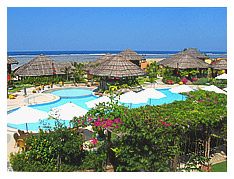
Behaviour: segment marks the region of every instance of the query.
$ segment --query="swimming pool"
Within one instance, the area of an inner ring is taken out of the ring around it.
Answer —
[[[85,109],[90,110],[85,103],[93,100],[98,98],[100,98],[93,95],[88,95],[90,96],[74,97],[62,97],[57,101],[55,101],[50,103],[34,105],[33,105],[28,106],[42,111],[49,112],[52,108],[57,107],[63,105],[70,102],[75,104]],[[131,108],[135,108],[144,106],[149,105],[160,105],[165,103],[167,104],[176,101],[186,100],[186,96],[179,94],[170,92],[169,89],[156,89],[159,91],[165,94],[167,96],[160,99],[150,99],[145,103],[133,104],[127,103],[123,104],[127,107]],[[55,121],[57,120],[51,119],[45,119],[41,121],[36,123],[28,123],[27,125],[29,130],[36,131],[38,131],[39,126],[43,129],[47,129],[42,127],[44,126],[42,125],[48,125],[52,127],[52,129],[55,125]],[[26,130],[26,125],[24,124],[12,124],[8,123],[8,126],[23,130]],[[59,120],[67,126],[70,126],[69,121]],[[14,111],[16,110],[18,109],[14,109]]]
[[[50,92],[51,94],[62,97],[76,97],[85,96],[92,95],[93,90],[92,92],[92,90],[84,89],[61,89],[57,90]]]

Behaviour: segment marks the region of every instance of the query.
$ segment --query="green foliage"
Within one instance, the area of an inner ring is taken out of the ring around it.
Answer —
[[[200,72],[197,70],[193,70],[188,73],[193,77],[194,77]]]
[[[220,163],[213,165],[212,164],[211,171],[212,172],[227,172],[227,161]]]
[[[156,80],[154,79],[158,77],[157,76],[159,68],[160,67],[158,67],[156,62],[152,62],[149,66],[148,64],[147,67],[146,75],[149,76],[150,79],[153,79],[150,81]]]
[[[38,136],[33,135],[27,139],[27,152],[11,156],[11,163],[14,170],[19,171],[34,171],[38,170],[53,171],[71,171],[80,169],[85,170],[94,169],[97,171],[103,171],[107,158],[107,151],[111,148],[111,159],[116,171],[149,171],[153,172],[166,171],[177,171],[171,167],[173,160],[176,156],[188,154],[192,156],[186,166],[185,170],[189,170],[193,169],[200,170],[195,164],[208,162],[209,158],[205,158],[198,149],[199,140],[205,142],[215,133],[220,138],[226,138],[227,122],[227,96],[224,94],[219,94],[212,92],[199,90],[183,94],[189,95],[185,101],[175,101],[169,104],[165,104],[158,106],[147,106],[133,109],[129,109],[122,105],[118,105],[118,101],[112,100],[119,98],[112,94],[110,103],[101,103],[91,110],[84,116],[79,118],[75,117],[72,121],[73,129],[60,126],[53,131],[45,132],[41,130]],[[108,126],[113,132],[111,135],[111,142],[106,139],[98,144],[97,152],[87,152],[79,149],[83,142],[79,133],[76,128],[91,125],[94,131],[94,137],[103,135],[107,127],[105,126],[106,122],[117,121],[119,122]],[[206,150],[203,147],[202,151]]]
[[[28,76],[30,77],[27,77],[22,78],[22,80],[17,82],[20,84],[29,84],[37,86],[42,85],[48,85],[53,82],[54,83],[59,83],[61,81],[65,81],[66,79],[64,75],[55,75],[54,77],[52,76],[46,76],[32,77]]]
[[[165,84],[167,80],[170,81],[171,80],[175,83],[179,82],[182,80],[178,77],[174,76],[167,76],[169,77],[164,77],[162,80]]]
[[[173,73],[172,69],[170,67],[166,66],[163,72],[163,77],[166,78],[171,77]]]
[[[71,66],[67,66],[66,68],[66,66],[63,68],[61,68],[61,71],[64,71],[66,74],[66,78],[67,76],[66,81],[68,81],[69,73],[70,75]]]
[[[52,171],[56,170],[60,171],[62,169],[62,165],[68,167],[69,164],[71,169],[73,165],[74,166],[79,166],[82,164],[81,162],[87,152],[83,150],[83,143],[85,142],[80,132],[75,128],[65,127],[61,124],[57,123],[56,127],[52,130],[44,131],[40,129],[39,135],[35,135],[31,134],[25,139],[26,145],[26,151],[21,154],[11,155],[11,165],[15,171],[35,171],[39,170],[46,171]],[[31,167],[27,166],[31,164]]]
[[[76,69],[74,75],[74,80],[77,82],[85,82],[84,78],[83,77],[85,73],[85,71],[83,71],[83,67],[87,64],[83,63],[80,63],[74,62],[72,64]]]
[[[116,140],[118,142],[114,145],[112,144],[111,148],[115,155],[116,171],[171,171],[170,164],[175,156],[191,152],[195,152],[198,140],[202,140],[205,141],[213,132],[217,130],[225,132],[226,128],[227,111],[226,107],[227,101],[226,95],[203,91],[188,92],[189,96],[186,101],[176,101],[172,103],[159,106],[149,106],[132,109],[128,109],[123,106],[115,104],[101,104],[94,109],[90,110],[86,117],[90,116],[93,119],[97,119],[101,122],[110,119],[112,120],[117,118],[121,119],[121,124],[116,128],[114,128],[114,133],[124,134]],[[205,161],[204,157],[201,156],[199,160]],[[98,132],[99,129],[94,127],[93,129]],[[94,126],[93,122],[90,123]]]
[[[184,70],[180,69],[179,74],[180,72],[180,76],[184,77],[188,77],[189,76],[189,72],[186,70]]]
[[[198,85],[204,85],[209,82],[209,78],[200,78],[196,81],[193,81],[193,84]]]

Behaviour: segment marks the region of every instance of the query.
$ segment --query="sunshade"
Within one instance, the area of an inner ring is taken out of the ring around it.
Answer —
[[[159,99],[165,97],[166,97],[166,95],[159,91],[153,88],[148,88],[138,93],[138,95],[142,97],[143,98]]]
[[[111,101],[109,97],[105,96],[101,97],[91,101],[84,103],[86,104],[88,108],[93,108],[100,103],[106,102],[104,103],[106,103]]]
[[[123,103],[131,103],[135,104],[142,103],[147,103],[148,99],[147,97],[142,97],[144,96],[140,95],[139,94],[132,91],[128,92],[124,94],[120,95],[120,99],[119,101]]]
[[[213,91],[217,93],[219,93],[228,94],[226,92],[217,87],[213,85],[209,86],[207,86],[203,88],[202,89],[202,90],[209,91]]]
[[[227,79],[227,74],[225,73],[216,77],[214,78],[219,79]]]
[[[53,107],[49,113],[49,117],[50,116],[56,119],[63,120],[72,120],[75,116],[77,117],[85,115],[85,114],[89,111],[85,109],[76,105],[73,103],[67,103],[65,104],[54,108]]]
[[[7,118],[7,122],[13,124],[33,123],[43,119],[48,118],[48,114],[46,112],[31,108],[32,107],[22,106],[17,110],[9,114],[8,114]]]
[[[169,90],[169,91],[173,93],[176,93],[189,92],[194,90],[186,85],[180,85],[176,87]]]

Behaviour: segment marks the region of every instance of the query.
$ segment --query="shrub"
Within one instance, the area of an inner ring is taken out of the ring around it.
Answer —
[[[77,128],[64,127],[62,124],[57,124],[53,131],[49,130],[48,131],[44,131],[40,129],[39,135],[35,135],[31,134],[25,139],[26,145],[26,152],[22,152],[22,154],[18,154],[14,155],[12,154],[10,158],[13,170],[18,171],[35,171],[39,170],[46,171],[66,171],[66,169],[61,169],[64,167],[70,170],[76,169],[80,166],[84,157],[86,153],[83,149],[83,144],[85,140],[82,139],[82,135]]]
[[[200,78],[196,81],[193,81],[193,84],[198,85],[204,85],[209,82],[207,81],[210,79],[206,78]]]
[[[187,83],[187,79],[185,78],[183,79],[182,80],[183,84],[186,84]]]
[[[164,76],[162,80],[165,84],[168,79],[168,81],[171,80],[175,83],[177,83],[182,80],[178,77],[173,76],[167,77]]]

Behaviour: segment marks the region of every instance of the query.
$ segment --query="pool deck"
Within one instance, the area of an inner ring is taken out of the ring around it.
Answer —
[[[40,93],[42,92],[36,93],[32,93],[32,90],[36,88],[33,87],[31,88],[27,88],[27,97],[24,96],[24,91],[13,93],[19,95],[14,99],[7,99],[7,110],[11,110],[20,107],[24,105],[28,105],[39,104],[47,103],[55,101],[59,99],[60,98],[56,96],[48,93]],[[12,151],[14,153],[19,151],[19,147],[15,146],[15,141],[13,137],[13,134],[18,130],[13,128],[7,127],[7,157],[9,160],[9,155]],[[147,88],[163,89],[172,88],[179,86],[178,84],[173,85],[159,84],[155,87],[154,84],[144,84],[143,87],[144,89]],[[88,89],[92,90],[96,89],[96,86],[90,87],[80,86],[76,87],[71,84],[66,84],[65,87],[61,87],[54,85],[53,89],[60,89],[73,88],[80,89],[80,88],[84,89]],[[202,87],[204,86],[198,85],[187,85],[193,89],[197,89]]]

